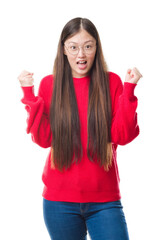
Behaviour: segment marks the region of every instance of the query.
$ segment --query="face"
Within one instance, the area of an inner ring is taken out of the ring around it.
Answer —
[[[65,42],[64,50],[64,54],[67,55],[67,58],[72,70],[72,76],[78,78],[84,77],[87,76],[93,64],[96,52],[96,41],[86,30],[82,29],[72,37],[67,39]],[[75,48],[79,48],[78,53],[74,55],[70,52],[70,50],[71,48],[71,51],[77,49]],[[93,47],[93,51],[86,50],[92,46]]]

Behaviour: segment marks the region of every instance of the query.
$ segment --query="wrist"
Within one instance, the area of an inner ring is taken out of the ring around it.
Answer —
[[[31,81],[30,83],[26,82],[26,84],[24,81],[22,84],[21,82],[21,87],[32,87],[33,85],[33,83]]]
[[[127,83],[136,84],[139,82],[137,81],[131,81],[125,80],[124,83],[127,82]]]
[[[21,86],[23,93],[24,97],[23,95],[23,99],[31,100],[35,99],[34,90],[34,85],[30,86]]]

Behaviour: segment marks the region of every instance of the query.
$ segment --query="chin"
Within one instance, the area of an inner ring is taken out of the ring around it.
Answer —
[[[90,72],[86,70],[84,71],[80,70],[82,71],[75,71],[73,75],[75,77],[76,76],[82,78],[80,77],[84,77],[88,75],[89,73]]]

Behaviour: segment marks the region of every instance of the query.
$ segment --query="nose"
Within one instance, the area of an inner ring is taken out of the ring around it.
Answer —
[[[83,47],[79,47],[78,56],[80,57],[85,56],[85,51],[84,53]]]

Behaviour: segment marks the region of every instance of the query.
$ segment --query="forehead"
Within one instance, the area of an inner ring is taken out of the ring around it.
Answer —
[[[74,42],[72,43],[82,44],[86,42],[91,41],[96,42],[95,38],[94,38],[85,30],[83,29],[81,30],[73,36],[67,39],[65,42],[69,44],[69,43]]]

